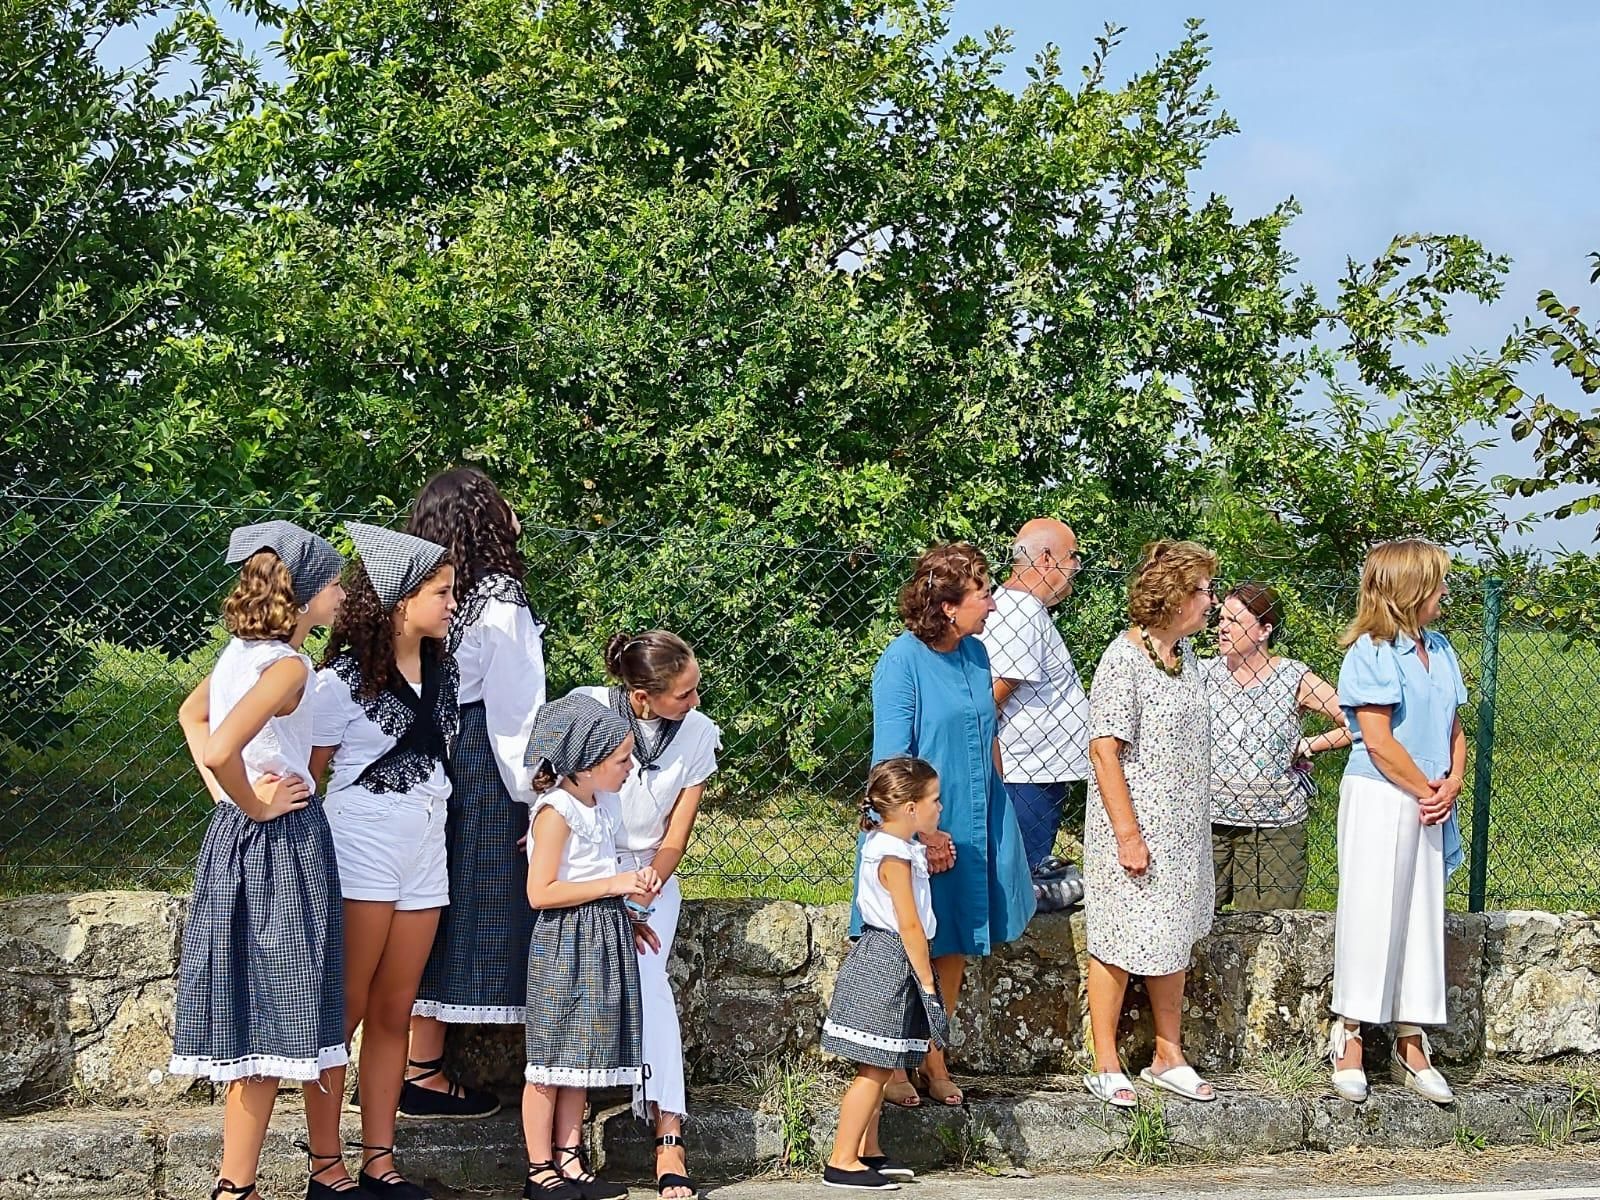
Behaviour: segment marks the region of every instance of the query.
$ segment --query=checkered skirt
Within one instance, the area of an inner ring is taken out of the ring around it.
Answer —
[[[631,924],[621,897],[608,897],[570,908],[539,910],[535,915],[529,950],[526,997],[525,1081],[536,1084],[579,1087],[633,1086],[642,1083],[642,1006],[636,953]]]
[[[823,1029],[821,1049],[855,1063],[904,1070],[921,1066],[929,1047],[930,1026],[920,987],[909,962],[899,933],[867,925],[842,964]]]
[[[452,785],[446,824],[450,904],[442,911],[437,933],[412,1013],[452,1023],[522,1024],[529,940],[534,914],[527,902],[527,859],[516,843],[528,832],[529,809],[507,793],[494,757],[482,702],[462,706],[459,735],[449,768]]]
[[[259,824],[228,802],[216,804],[198,860],[194,892],[183,930],[171,1072],[225,1081],[250,1077],[313,1081],[324,1069],[345,1064],[342,901],[333,842],[321,804],[315,800],[308,807]]]

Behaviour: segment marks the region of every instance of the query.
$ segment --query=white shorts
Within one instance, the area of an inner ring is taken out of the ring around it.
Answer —
[[[375,794],[358,787],[347,787],[327,796],[325,807],[334,842],[343,898],[347,900],[392,902],[397,911],[423,910],[448,906],[449,892],[445,834],[446,800],[421,800],[405,794]]]

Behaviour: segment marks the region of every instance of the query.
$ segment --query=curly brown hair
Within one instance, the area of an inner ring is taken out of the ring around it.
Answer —
[[[250,556],[243,565],[237,582],[223,604],[224,621],[229,633],[238,638],[249,640],[289,640],[298,625],[299,609],[290,572],[278,555],[270,550],[261,550]]]
[[[405,532],[445,547],[456,570],[454,593],[462,601],[480,579],[490,574],[505,574],[521,581],[527,570],[517,546],[515,517],[509,504],[488,476],[476,468],[464,466],[447,470],[431,478],[415,498]]]
[[[1192,541],[1162,540],[1145,545],[1140,564],[1129,586],[1129,617],[1133,623],[1149,628],[1161,628],[1172,625],[1201,580],[1215,577],[1219,559],[1212,551]]]
[[[943,608],[945,604],[957,605],[968,595],[974,585],[987,588],[990,581],[989,565],[983,553],[967,542],[935,543],[917,559],[911,578],[899,589],[898,610],[905,627],[926,643],[933,644],[950,629],[950,621]]]
[[[433,571],[399,602],[393,612],[386,612],[360,559],[353,561],[346,570],[344,584],[346,595],[332,626],[321,664],[324,668],[343,652],[352,654],[361,667],[360,699],[373,699],[387,687],[406,687],[394,653],[394,618],[406,601],[416,594],[446,566],[452,565],[447,555]],[[443,640],[423,638],[422,654],[439,662],[445,653]]]

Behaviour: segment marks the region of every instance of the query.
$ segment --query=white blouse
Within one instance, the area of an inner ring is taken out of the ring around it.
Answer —
[[[569,830],[557,874],[558,881],[583,882],[610,877],[619,873],[616,834],[619,823],[614,793],[597,792],[595,806],[586,805],[560,786],[535,796],[530,814],[530,831],[527,843],[527,853],[531,862],[535,844],[531,822],[542,808],[549,807],[561,815]]]
[[[353,787],[361,773],[396,745],[398,738],[386,733],[370,719],[345,682],[331,666],[318,671],[314,710],[313,744],[320,747],[337,747],[332,759],[327,790],[329,794]],[[404,792],[407,798],[426,803],[449,799],[452,788],[443,763],[436,762],[428,779]],[[420,695],[420,686],[412,682],[411,687]]]
[[[925,936],[931,940],[936,930],[937,924],[931,901],[931,890],[926,848],[920,843],[910,842],[880,830],[873,830],[863,840],[857,884],[856,898],[863,924],[898,932],[898,922],[891,897],[879,878],[878,867],[885,858],[896,858],[908,861],[912,868],[912,889],[916,910]]]
[[[311,660],[284,641],[232,639],[228,642],[211,673],[208,690],[210,731],[214,733],[231,711],[255,685],[270,666],[285,659],[297,659],[305,666],[306,680],[300,702],[288,716],[273,715],[244,748],[242,754],[248,780],[253,786],[264,774],[297,775],[314,789],[309,763],[313,743],[314,677]]]
[[[528,804],[535,799],[529,772],[522,763],[536,713],[546,700],[546,680],[542,648],[542,626],[525,606],[507,600],[487,599],[477,620],[463,631],[454,655],[460,670],[459,701],[462,706],[479,702],[484,704],[486,723],[495,761],[506,790],[512,798]]]
[[[721,748],[719,726],[698,709],[689,710],[672,741],[650,769],[642,771],[634,760],[627,779],[619,793],[622,827],[618,836],[618,849],[636,854],[652,854],[662,844],[673,809],[683,790],[704,783],[717,768],[717,755]],[[593,698],[609,709],[611,705],[609,687],[576,688],[579,693]],[[647,737],[658,736],[659,719],[638,722]]]

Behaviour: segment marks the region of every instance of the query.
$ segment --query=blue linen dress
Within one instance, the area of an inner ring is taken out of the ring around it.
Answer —
[[[874,668],[872,687],[874,736],[872,762],[908,753],[929,761],[939,773],[943,809],[939,829],[950,834],[957,850],[955,867],[930,878],[937,927],[930,954],[981,956],[1021,935],[1035,911],[1035,898],[1017,817],[994,764],[996,718],[988,653],[977,637],[965,637],[952,652],[938,653],[907,630],[890,643]],[[853,905],[851,933],[858,936],[862,922]]]

